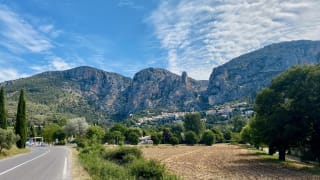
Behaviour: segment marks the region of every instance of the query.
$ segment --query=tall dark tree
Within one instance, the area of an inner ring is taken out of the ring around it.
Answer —
[[[268,145],[271,150],[279,150],[279,160],[285,160],[285,153],[288,148],[300,146],[306,143],[310,139],[310,135],[316,130],[312,126],[314,123],[313,119],[317,119],[317,113],[314,115],[310,114],[314,109],[319,113],[319,107],[315,106],[320,103],[312,100],[319,98],[319,91],[315,92],[319,88],[312,89],[319,84],[319,80],[312,83],[308,80],[311,74],[309,73],[316,67],[310,66],[297,66],[299,67],[294,67],[283,73],[272,81],[270,87],[263,90],[257,95],[255,105],[256,116],[251,124],[251,128],[255,131],[254,136],[259,138],[263,143]],[[309,91],[314,90],[314,93]]]
[[[189,113],[185,115],[184,119],[184,123],[185,131],[192,131],[196,133],[199,138],[204,128],[204,125],[202,121],[201,120],[201,115],[198,113]]]
[[[4,87],[1,87],[0,94],[0,128],[5,129],[7,128],[7,122],[6,113],[5,104]]]
[[[17,143],[17,147],[20,148],[25,148],[25,143],[27,139],[27,135],[26,118],[26,104],[24,96],[24,91],[25,90],[21,89],[20,94],[17,111],[17,114],[15,128],[15,133],[20,136],[19,142],[18,140]]]

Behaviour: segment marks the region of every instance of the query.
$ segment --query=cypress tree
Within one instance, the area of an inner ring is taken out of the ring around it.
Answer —
[[[1,87],[0,94],[0,128],[5,129],[7,129],[7,121],[6,117],[5,102],[4,91],[4,87]]]
[[[26,103],[24,97],[24,91],[22,88],[21,90],[18,104],[16,121],[15,128],[15,133],[20,136],[19,142],[18,140],[17,143],[17,147],[20,148],[25,148],[25,144],[27,139],[26,119]]]

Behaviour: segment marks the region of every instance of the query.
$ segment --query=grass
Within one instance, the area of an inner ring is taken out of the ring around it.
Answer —
[[[177,177],[168,173],[163,165],[161,165],[159,161],[151,160],[147,160],[142,157],[142,151],[135,147],[126,147],[128,146],[107,148],[100,146],[88,146],[80,149],[79,158],[84,167],[88,172],[93,180],[112,179],[172,179],[178,179]]]
[[[277,155],[270,155],[265,152],[264,151],[251,148],[248,148],[252,151],[262,159],[267,162],[279,164],[285,167],[294,169],[300,171],[302,171],[313,174],[314,175],[320,175],[320,167],[312,164],[309,164],[298,161],[286,159],[285,161],[281,161],[279,160]]]
[[[15,156],[15,155],[27,153],[31,151],[31,150],[26,148],[24,149],[20,149],[15,146],[11,146],[13,147],[9,150],[5,149],[0,153],[0,159],[3,159],[9,157]]]

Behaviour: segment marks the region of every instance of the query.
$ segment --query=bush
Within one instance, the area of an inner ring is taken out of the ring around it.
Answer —
[[[187,131],[185,134],[185,140],[186,144],[191,145],[193,145],[197,143],[198,141],[197,134],[196,136],[195,132],[191,131]]]
[[[106,161],[101,155],[98,151],[89,150],[87,147],[86,150],[81,151],[79,155],[80,161],[88,171],[93,180],[108,179],[133,179],[133,177],[129,175],[129,173],[127,169],[126,168],[119,165],[111,162],[112,161]]]
[[[176,136],[172,136],[170,139],[170,143],[171,145],[175,145],[179,144],[179,140]]]
[[[158,161],[152,160],[148,161],[144,160],[138,160],[134,162],[133,162],[129,167],[131,175],[135,176],[138,179],[163,179],[163,178],[165,174],[165,170],[164,166],[159,163]]]
[[[152,142],[153,140],[153,145],[158,145],[160,142],[161,138],[159,138],[159,135],[155,133],[156,134],[152,134],[151,137]]]
[[[206,145],[210,146],[215,143],[215,136],[211,130],[207,130],[203,133],[202,137],[201,142]]]
[[[10,149],[14,143],[15,144],[19,139],[19,136],[15,135],[12,130],[8,130],[0,128],[0,151],[1,153],[3,149]]]
[[[132,147],[120,147],[119,149],[113,150],[105,151],[104,155],[103,155],[105,159],[115,162],[119,164],[126,164],[132,162],[136,159],[140,159],[142,156],[142,152],[140,149]]]

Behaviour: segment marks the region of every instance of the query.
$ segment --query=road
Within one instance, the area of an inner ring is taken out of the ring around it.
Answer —
[[[21,179],[26,180],[71,180],[70,169],[71,169],[69,157],[69,149],[66,147],[33,147],[31,153],[20,155],[2,160],[0,160],[0,180],[17,180]]]

